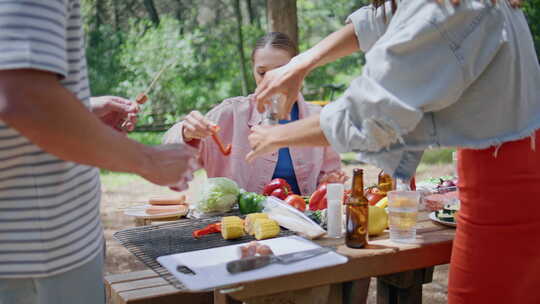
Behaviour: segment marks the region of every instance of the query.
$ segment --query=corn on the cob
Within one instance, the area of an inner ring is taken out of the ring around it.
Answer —
[[[264,213],[250,213],[252,214],[248,214],[245,219],[245,229],[247,234],[253,235],[255,234],[254,225],[255,221],[258,219],[268,219],[268,215]]]
[[[225,239],[232,239],[239,238],[243,236],[244,236],[244,231],[243,222],[239,217],[235,216],[231,216],[227,217],[223,217],[221,221],[221,229],[222,237]]]
[[[276,221],[269,219],[257,219],[254,224],[255,236],[256,239],[258,240],[270,238],[277,236],[280,232],[280,228],[278,223]]]
[[[227,217],[222,217],[221,219],[222,223],[225,222],[242,222],[242,219],[240,217],[236,216],[225,216]]]

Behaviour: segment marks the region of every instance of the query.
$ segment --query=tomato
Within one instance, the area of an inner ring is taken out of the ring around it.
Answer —
[[[385,197],[385,194],[382,192],[376,187],[374,187],[366,189],[365,194],[367,201],[368,199],[369,205],[374,205],[380,200]]]
[[[306,205],[304,200],[301,196],[294,194],[290,194],[285,200],[285,202],[295,208],[302,212],[304,212],[306,208]]]
[[[327,208],[327,200],[326,196],[327,190],[326,184],[322,184],[311,196],[309,202],[309,210],[314,211],[325,209]]]

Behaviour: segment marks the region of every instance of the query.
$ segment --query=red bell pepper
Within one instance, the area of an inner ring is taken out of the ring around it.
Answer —
[[[271,181],[264,187],[263,192],[262,194],[268,196],[275,196],[279,198],[281,198],[282,194],[278,192],[276,195],[272,195],[274,191],[278,189],[282,189],[285,195],[282,199],[286,198],[288,194],[292,193],[292,189],[290,185],[283,179],[279,178],[276,178]]]
[[[217,223],[210,224],[203,228],[198,230],[193,231],[192,235],[193,235],[194,238],[198,238],[205,235],[215,233],[221,232],[221,223],[219,222]]]
[[[223,155],[227,156],[231,153],[232,149],[232,146],[233,145],[229,144],[226,146],[225,147],[218,135],[219,130],[220,130],[219,126],[215,126],[213,129],[212,139],[214,140],[214,141],[218,146],[220,150]]]

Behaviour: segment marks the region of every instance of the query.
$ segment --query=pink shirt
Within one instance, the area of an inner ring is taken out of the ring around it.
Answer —
[[[245,161],[245,157],[251,150],[248,140],[250,128],[260,123],[263,115],[258,112],[254,103],[247,97],[240,96],[226,99],[206,114],[207,118],[221,127],[219,134],[224,144],[232,143],[232,153],[228,156],[224,156],[210,137],[200,140],[192,140],[188,144],[198,148],[198,163],[200,167],[206,169],[208,177],[226,177],[235,181],[239,186],[247,191],[261,193],[265,185],[271,180],[277,164],[278,151],[257,158],[251,164]],[[329,147],[300,148],[291,147],[290,152],[298,185],[302,195],[309,195],[314,192],[319,182],[326,174],[336,171],[340,171],[341,165],[339,155]],[[181,130],[183,122],[179,122],[166,132],[163,139],[163,143],[184,143]],[[305,102],[301,96],[298,101],[299,119],[313,115],[321,111],[321,107]]]

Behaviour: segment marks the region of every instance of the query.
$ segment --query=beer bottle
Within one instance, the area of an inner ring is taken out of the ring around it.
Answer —
[[[398,189],[401,190],[416,190],[416,185],[414,176],[408,181],[399,180],[395,181],[389,174],[381,170],[378,176],[378,189],[386,195],[387,192]]]
[[[378,189],[386,195],[389,191],[395,190],[395,184],[391,176],[382,170],[379,172],[378,179]]]
[[[351,197],[346,206],[346,246],[353,248],[363,248],[367,245],[368,237],[368,199],[364,196],[363,175],[363,169],[353,169],[353,175],[352,192]]]

